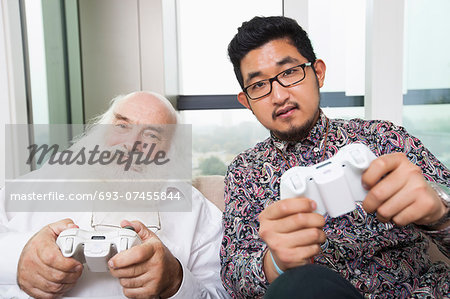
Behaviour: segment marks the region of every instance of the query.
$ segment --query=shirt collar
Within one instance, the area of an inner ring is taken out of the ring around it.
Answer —
[[[287,151],[290,148],[297,145],[314,145],[319,144],[326,134],[327,126],[328,119],[322,111],[321,109],[320,112],[319,117],[316,123],[310,131],[307,137],[300,141],[285,141],[281,140],[277,137],[270,131],[271,136],[271,140],[274,146],[283,152]]]

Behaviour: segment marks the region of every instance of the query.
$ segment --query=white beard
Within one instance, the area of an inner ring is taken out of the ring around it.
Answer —
[[[85,163],[81,165],[87,173],[86,174],[94,179],[129,180],[148,180],[153,170],[151,165],[146,165],[142,163],[136,163],[138,159],[139,154],[130,154],[124,145],[120,144],[112,146],[108,146],[105,141],[105,127],[108,125],[102,125],[93,128],[68,149],[76,153],[83,149],[87,158],[90,156],[89,152],[97,146],[97,150],[101,152],[95,155],[97,160],[101,153],[106,152],[110,153],[107,159],[108,163],[103,165],[98,162],[91,164]],[[118,164],[120,159],[122,164]],[[127,163],[129,164],[128,169],[127,168]],[[130,159],[133,161],[128,161]]]

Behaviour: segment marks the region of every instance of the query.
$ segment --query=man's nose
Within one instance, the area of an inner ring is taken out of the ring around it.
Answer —
[[[281,104],[285,102],[289,97],[289,93],[286,87],[283,87],[279,82],[275,81],[273,81],[272,84],[272,90],[271,94],[272,102],[276,104]]]
[[[127,152],[136,151],[142,151],[142,146],[143,148],[142,141],[139,134],[133,132],[131,133],[130,133],[122,143]]]

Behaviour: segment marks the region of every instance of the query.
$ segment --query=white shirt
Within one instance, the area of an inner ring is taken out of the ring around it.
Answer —
[[[229,298],[221,283],[219,254],[223,231],[220,210],[205,198],[199,191],[192,187],[192,212],[161,212],[161,230],[156,233],[161,240],[182,265],[183,273],[183,279],[179,291],[171,298]],[[92,212],[76,212],[72,213],[54,212],[49,213],[39,212],[5,212],[5,194],[3,189],[0,196],[0,298],[30,298],[27,294],[20,290],[16,282],[18,260],[24,246],[33,235],[46,225],[70,217],[81,229],[92,230],[90,224]],[[83,273],[72,290],[65,294],[66,298],[125,298],[118,280],[111,276],[109,272],[103,273],[90,272],[85,265]],[[135,220],[128,217],[127,220]]]

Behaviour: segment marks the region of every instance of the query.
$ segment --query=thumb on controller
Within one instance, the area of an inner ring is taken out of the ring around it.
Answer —
[[[47,226],[53,234],[54,234],[55,238],[63,231],[70,228],[77,228],[79,227],[75,224],[74,223],[72,219],[68,218],[61,220],[50,224]]]
[[[143,242],[156,236],[153,232],[148,229],[142,222],[138,221],[134,221],[122,220],[120,224],[122,228],[123,227],[131,226],[134,230],[139,236]]]

